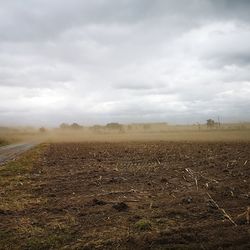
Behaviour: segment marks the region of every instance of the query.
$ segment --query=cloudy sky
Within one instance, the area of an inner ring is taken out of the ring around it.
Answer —
[[[24,0],[0,0],[0,124],[5,125],[13,124],[28,125],[57,125],[63,122],[78,122],[84,124],[104,123],[114,121],[123,123],[134,122],[164,121],[172,123],[188,123],[203,122],[208,118],[216,119],[219,115],[223,121],[250,121],[250,1],[246,0],[112,0]]]

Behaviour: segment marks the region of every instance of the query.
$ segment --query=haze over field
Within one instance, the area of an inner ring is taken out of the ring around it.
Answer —
[[[172,123],[185,123],[204,122],[209,118],[222,117],[224,122],[250,121],[250,1],[246,0],[178,0],[94,0],[90,1],[76,0],[69,1],[63,0],[48,0],[6,1],[0,0],[0,125],[57,125],[62,122],[88,124],[115,122],[127,123],[134,122],[153,122],[164,121]]]

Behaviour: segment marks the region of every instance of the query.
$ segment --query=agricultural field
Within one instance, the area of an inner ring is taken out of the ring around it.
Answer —
[[[20,158],[0,167],[0,249],[191,249],[250,249],[249,217],[250,213],[250,192],[249,188],[250,176],[250,142],[191,142],[143,141],[133,142],[90,142],[52,143],[42,144],[27,152]]]

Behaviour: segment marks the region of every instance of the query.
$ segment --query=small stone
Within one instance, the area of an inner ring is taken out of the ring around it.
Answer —
[[[194,199],[190,196],[188,197],[186,197],[182,199],[182,202],[185,203],[190,204],[193,200]]]

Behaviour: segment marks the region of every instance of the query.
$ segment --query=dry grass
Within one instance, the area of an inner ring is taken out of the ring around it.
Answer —
[[[33,166],[39,162],[39,158],[48,146],[46,144],[42,144],[27,152],[18,159],[0,167],[0,188],[1,192],[0,201],[0,214],[12,214],[21,213],[22,215],[17,216],[16,219],[12,219],[12,221],[8,228],[4,227],[2,229],[0,222],[0,249],[58,249],[58,247],[71,240],[71,233],[69,230],[76,222],[74,215],[69,213],[53,218],[47,223],[45,228],[36,218],[32,217],[28,214],[22,213],[25,211],[47,205],[47,197],[34,197],[31,190],[37,183],[32,182]],[[20,242],[21,238],[25,238],[24,245]]]
[[[41,145],[25,153],[20,159],[13,161],[9,162],[5,165],[1,166],[0,171],[0,189],[4,190],[3,194],[0,198],[0,210],[9,211],[20,211],[29,206],[35,204],[39,204],[43,201],[35,198],[32,198],[30,194],[23,191],[23,187],[30,184],[29,173],[32,169],[33,165],[38,159],[42,151],[45,149],[46,145]]]
[[[123,133],[109,131],[108,133],[107,131],[100,133],[92,133],[87,130],[71,131],[62,131],[58,130],[54,131],[51,131],[44,135],[44,140],[51,142],[62,142],[101,141],[115,142],[124,141],[250,141],[250,129],[241,129],[237,128],[231,129],[232,128],[214,129],[210,130],[205,128],[198,130],[197,127],[189,126],[191,127],[176,127],[172,126],[164,130],[148,130],[150,131],[141,130],[127,131]]]

